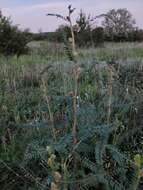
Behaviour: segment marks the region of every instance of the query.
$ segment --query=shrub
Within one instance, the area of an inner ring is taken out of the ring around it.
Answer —
[[[23,31],[19,30],[17,26],[12,25],[10,18],[8,18],[2,15],[1,11],[0,13],[0,46],[0,53],[6,55],[15,55],[19,56],[19,55],[27,52],[27,48],[26,45],[28,41],[28,30]]]

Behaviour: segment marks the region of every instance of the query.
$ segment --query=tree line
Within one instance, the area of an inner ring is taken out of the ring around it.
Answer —
[[[76,40],[77,45],[82,46],[90,46],[92,45],[97,46],[102,45],[104,41],[119,42],[133,42],[137,41],[138,42],[142,42],[143,40],[143,30],[138,28],[136,24],[135,20],[130,12],[126,9],[113,9],[104,14],[100,15],[92,18],[90,15],[86,15],[81,9],[79,16],[76,21],[76,24],[72,27],[74,27],[74,29]],[[64,32],[67,36],[67,38],[70,38],[70,28],[66,25],[61,25],[55,32],[51,33],[47,33],[47,37],[51,40],[55,39],[59,42],[62,42],[63,38],[62,39],[62,35]],[[96,19],[98,19],[100,18],[102,19],[102,23],[100,27],[95,24],[96,23]]]
[[[76,43],[79,47],[84,46],[102,46],[104,41],[119,42],[126,42],[124,41],[135,42],[135,41],[142,42],[143,40],[143,29],[139,29],[136,25],[135,20],[130,12],[126,9],[113,9],[104,14],[94,17],[90,17],[92,16],[86,14],[81,10],[77,19],[73,26],[75,37]],[[27,47],[27,43],[33,40],[46,40],[59,43],[63,42],[65,36],[67,40],[70,39],[71,35],[70,29],[68,25],[61,25],[56,31],[52,32],[44,32],[46,33],[40,32],[35,34],[31,32],[27,29],[23,31],[18,28],[19,27],[13,24],[10,18],[4,16],[0,10],[0,54],[9,55],[17,54],[17,56],[28,51]],[[96,26],[96,20],[100,18],[102,19],[101,27]]]

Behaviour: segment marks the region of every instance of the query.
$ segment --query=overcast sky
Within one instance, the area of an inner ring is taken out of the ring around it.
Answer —
[[[143,0],[0,0],[0,8],[5,15],[7,16],[11,16],[12,20],[13,20],[14,24],[19,24],[21,28],[29,28],[31,31],[36,32],[40,29],[42,29],[42,31],[51,31],[55,30],[58,26],[59,25],[63,23],[62,21],[58,20],[55,18],[49,17],[45,17],[46,13],[61,13],[65,15],[66,15],[67,9],[66,9],[69,4],[72,4],[75,8],[76,6],[76,10],[74,14],[74,18],[76,18],[81,8],[88,14],[89,13],[93,16],[103,13],[105,13],[109,10],[113,8],[127,8],[133,15],[136,20],[137,25],[142,28],[143,28]]]

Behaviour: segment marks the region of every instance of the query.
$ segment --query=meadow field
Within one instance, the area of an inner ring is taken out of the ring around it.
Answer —
[[[95,47],[77,49],[76,61],[72,56],[71,52],[64,47],[64,45],[39,42],[34,42],[29,44],[31,50],[28,55],[21,55],[18,59],[16,56],[10,57],[0,56],[0,189],[5,190],[92,190],[96,189],[99,190],[133,190],[142,189],[143,165],[143,57],[143,43],[105,43],[102,47],[94,48]]]

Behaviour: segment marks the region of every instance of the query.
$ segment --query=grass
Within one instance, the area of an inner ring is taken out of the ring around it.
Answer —
[[[119,187],[120,190],[126,187],[126,189],[137,189],[142,166],[142,99],[142,87],[143,82],[142,71],[143,51],[142,44],[105,44],[105,47],[95,49],[93,48],[78,50],[78,66],[76,72],[74,62],[69,61],[64,52],[60,50],[52,48],[44,48],[30,54],[22,56],[18,59],[14,57],[7,58],[3,57],[0,58],[0,127],[0,169],[0,187],[4,190],[27,190],[65,189],[113,189]],[[72,126],[77,127],[77,136],[73,138]],[[138,167],[134,158],[139,157],[140,163]],[[120,181],[111,180],[117,175]]]
[[[105,44],[101,47],[93,48],[92,47],[88,48],[80,48],[78,51],[80,56],[80,60],[82,58],[86,59],[87,57],[87,62],[91,57],[92,59],[94,58],[101,61],[109,60],[112,58],[116,59],[120,59],[124,61],[127,59],[141,60],[143,57],[143,43],[134,43],[136,42],[130,43],[124,42],[126,43],[112,43],[108,42],[110,43],[103,43]],[[37,54],[42,56],[42,55],[53,58],[53,54],[54,56],[54,61],[57,57],[58,60],[65,59],[65,52],[63,51],[64,47],[64,45],[62,44],[45,42],[41,41],[37,42],[33,41],[28,45],[31,49],[34,54],[37,53]]]

